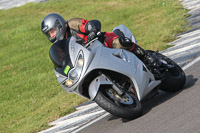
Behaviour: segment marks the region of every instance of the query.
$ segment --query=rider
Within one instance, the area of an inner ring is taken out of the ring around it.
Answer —
[[[111,33],[107,32],[101,32],[101,25],[100,21],[96,20],[88,20],[90,21],[80,18],[74,18],[70,19],[67,21],[60,15],[56,13],[51,13],[44,17],[44,18],[41,23],[41,29],[43,33],[47,36],[50,42],[54,43],[65,38],[66,39],[72,36],[74,36],[79,44],[83,45],[97,37],[106,47],[113,48],[122,48],[128,50],[132,52],[139,58],[144,62],[150,65],[150,66],[157,67],[158,65],[156,58],[155,58],[149,53],[136,44],[132,42],[129,38],[125,37],[123,33],[119,30],[116,30]]]

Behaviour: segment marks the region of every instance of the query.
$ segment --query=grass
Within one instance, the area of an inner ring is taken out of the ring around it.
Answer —
[[[50,47],[50,43],[40,30],[40,24],[45,15],[54,12],[60,13],[64,18],[68,19],[76,17],[81,17],[89,20],[92,19],[97,19],[101,21],[102,25],[102,31],[106,31],[111,32],[114,27],[124,23],[133,33],[137,39],[139,45],[146,49],[157,50],[162,50],[167,48],[167,43],[173,40],[175,35],[185,30],[186,21],[185,19],[187,16],[186,11],[178,1],[170,0],[98,0],[78,0],[74,1],[64,0],[52,0],[48,2],[36,3],[29,3],[24,6],[0,11],[0,84],[0,133],[11,132],[19,133],[26,132],[37,132],[42,130],[48,128],[48,123],[58,118],[74,111],[74,107],[86,101],[86,100],[75,94],[67,94],[59,86],[53,71],[53,66],[48,55],[48,51]]]

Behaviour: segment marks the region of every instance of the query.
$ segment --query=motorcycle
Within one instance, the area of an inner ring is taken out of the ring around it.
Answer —
[[[77,43],[75,38],[71,36],[71,38],[54,43],[51,47],[49,53],[51,59],[54,65],[55,74],[60,85],[67,93],[73,92],[83,97],[94,101],[101,107],[108,112],[116,116],[126,119],[134,119],[142,115],[142,106],[141,102],[154,92],[160,89],[164,91],[173,92],[178,91],[183,88],[186,78],[184,72],[179,65],[172,60],[158,52],[148,51],[163,63],[156,69],[144,63],[132,53],[126,50],[122,49],[113,49],[105,47],[97,38],[88,43],[87,45],[83,46]],[[128,37],[134,42],[137,43],[136,39],[128,29],[125,26],[121,25],[114,28],[120,30]]]

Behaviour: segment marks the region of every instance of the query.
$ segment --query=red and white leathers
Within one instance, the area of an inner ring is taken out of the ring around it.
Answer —
[[[77,42],[83,45],[88,41],[88,35],[93,32],[100,32],[101,30],[101,23],[97,20],[87,20],[80,18],[74,18],[67,21],[67,32],[66,30],[67,37],[74,36],[77,40]],[[127,49],[132,51],[134,49],[135,45],[134,43],[130,43],[132,44],[128,46],[124,46],[120,40],[120,37],[114,33],[105,32],[101,32],[101,36],[100,34],[99,39],[106,47],[113,48],[120,48]]]

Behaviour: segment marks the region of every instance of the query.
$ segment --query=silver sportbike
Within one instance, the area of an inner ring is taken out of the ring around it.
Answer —
[[[101,42],[95,39],[88,43],[87,45],[83,46],[77,43],[75,38],[71,36],[71,38],[54,43],[50,49],[50,57],[54,65],[55,74],[60,85],[67,93],[72,92],[79,94],[81,96],[94,101],[101,107],[110,113],[119,117],[127,119],[133,119],[139,117],[142,113],[142,106],[141,102],[149,96],[154,92],[160,89],[166,91],[170,92],[174,92],[179,90],[183,88],[186,79],[184,72],[179,65],[178,65],[172,60],[158,52],[150,51],[152,55],[156,58],[160,60],[161,64],[158,68],[153,68],[147,64],[145,64],[138,58],[132,53],[126,50],[122,49],[113,49],[105,47]],[[126,37],[129,37],[133,42],[137,43],[136,39],[128,29],[125,26],[121,25],[113,29],[118,29],[124,33]]]

